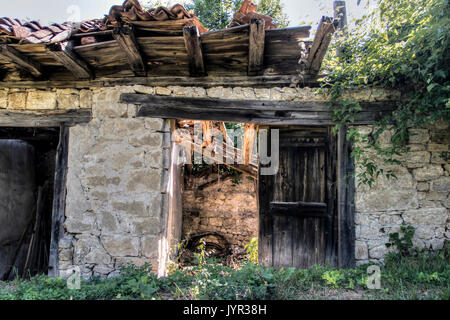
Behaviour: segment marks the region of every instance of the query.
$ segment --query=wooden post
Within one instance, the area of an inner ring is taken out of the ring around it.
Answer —
[[[14,48],[10,46],[6,45],[0,45],[0,56],[4,57],[10,61],[18,67],[28,72],[35,77],[39,77],[43,75],[42,67],[39,62],[34,61],[20,52]]]
[[[262,71],[263,67],[264,60],[265,38],[265,24],[264,20],[252,20],[249,27],[249,54],[248,71],[248,75],[252,76],[257,75]]]
[[[205,76],[206,74],[203,55],[199,34],[197,26],[188,26],[183,28],[183,34],[186,48],[189,60],[189,64],[190,76],[195,77]]]
[[[343,126],[339,128],[338,137],[338,167],[337,171],[338,191],[338,264],[339,268],[354,266],[354,243],[355,239],[354,232],[354,194],[353,161],[350,157],[351,149],[350,141],[347,140],[347,127]],[[345,1],[334,1],[334,17],[338,24],[338,28],[341,29],[345,27],[347,23],[346,10],[346,6]]]
[[[114,38],[125,53],[129,63],[131,69],[132,69],[136,76],[146,76],[146,67],[141,53],[139,49],[139,46],[135,38],[134,31],[132,27],[116,27],[113,31],[113,36]]]
[[[68,165],[69,128],[62,124],[60,127],[60,135],[56,158],[54,185],[54,193],[51,232],[50,252],[49,259],[49,266],[48,277],[57,277],[59,274],[59,241],[64,235],[63,221],[65,216],[66,194],[66,186]]]
[[[53,56],[55,60],[59,62],[70,71],[71,71],[76,78],[81,80],[90,79],[94,79],[94,74],[86,62],[81,58],[77,54],[71,50],[72,46],[72,42],[61,43],[51,44],[47,47],[49,54]]]

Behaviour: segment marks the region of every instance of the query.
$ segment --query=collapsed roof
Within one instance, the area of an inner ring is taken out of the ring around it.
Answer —
[[[137,0],[127,0],[121,5],[113,6],[103,19],[94,19],[78,23],[68,22],[43,26],[37,21],[24,22],[18,19],[0,18],[0,69],[5,76],[4,81],[19,80],[91,80],[95,78],[112,78],[172,76],[200,77],[207,76],[217,76],[315,74],[319,71],[321,63],[335,27],[332,19],[323,18],[314,42],[306,40],[310,37],[310,26],[277,29],[270,17],[258,13],[256,5],[247,0],[226,29],[208,32],[193,13],[189,12],[181,5],[177,4],[171,8],[161,7],[145,10]]]

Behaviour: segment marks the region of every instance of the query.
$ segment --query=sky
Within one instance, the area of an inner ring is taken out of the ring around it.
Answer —
[[[43,24],[47,24],[55,22],[74,21],[78,21],[95,18],[101,18],[107,13],[112,5],[119,5],[124,2],[120,0],[22,0],[6,1],[2,0],[0,16],[5,16],[27,20],[38,20]],[[333,16],[332,0],[282,0],[284,7],[284,11],[288,14],[291,26],[303,24],[314,24],[319,21],[322,15]],[[347,10],[350,22],[354,18],[360,18],[364,12],[364,5],[357,6],[357,0],[347,0]],[[171,4],[189,2],[189,0],[178,0],[172,1],[165,1]],[[252,1],[257,3],[257,0]]]

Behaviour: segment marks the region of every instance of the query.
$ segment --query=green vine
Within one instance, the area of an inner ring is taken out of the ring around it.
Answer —
[[[438,121],[450,121],[450,100],[449,95],[450,87],[448,69],[450,62],[449,36],[450,20],[450,9],[448,0],[378,0],[376,8],[359,20],[351,31],[343,30],[341,35],[333,42],[332,49],[325,62],[324,67],[328,74],[324,77],[321,88],[328,95],[334,114],[334,120],[338,122],[335,131],[344,126],[350,127],[348,137],[353,143],[352,155],[359,165],[358,176],[360,183],[371,186],[380,174],[388,177],[396,177],[392,172],[379,167],[370,151],[374,150],[379,158],[386,164],[398,164],[400,155],[408,151],[409,128],[429,126]],[[344,97],[343,93],[348,90],[376,87],[399,90],[403,98],[398,103],[398,108],[392,115],[388,115],[373,125],[372,132],[363,134],[351,127],[362,108],[358,102]],[[387,133],[390,137],[390,143],[379,142]]]

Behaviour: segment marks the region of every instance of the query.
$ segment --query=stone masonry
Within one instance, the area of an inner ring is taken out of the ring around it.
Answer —
[[[136,106],[119,103],[120,93],[140,93],[177,96],[292,101],[325,101],[325,96],[315,94],[314,88],[236,88],[216,87],[209,88],[172,86],[166,87],[152,87],[136,85],[99,88],[71,89],[0,89],[0,111],[8,111],[38,114],[53,112],[63,113],[75,109],[91,109],[93,117],[91,123],[76,125],[70,129],[66,211],[64,226],[64,237],[60,239],[59,268],[63,277],[72,266],[80,266],[84,278],[94,275],[105,277],[116,275],[121,265],[128,262],[139,264],[151,262],[154,269],[161,268],[161,254],[164,230],[164,212],[168,177],[167,170],[170,153],[170,137],[168,122],[160,119],[136,118]],[[356,256],[359,263],[375,260],[380,262],[387,251],[385,244],[389,233],[398,230],[402,224],[417,226],[415,245],[439,248],[450,238],[449,208],[450,168],[448,155],[449,133],[448,125],[437,125],[429,129],[415,129],[410,142],[411,152],[403,158],[403,165],[391,168],[397,174],[398,180],[379,179],[373,188],[356,185]],[[378,89],[371,89],[346,93],[349,97],[363,101],[382,101],[399,99],[399,94]],[[366,126],[360,130],[369,130]]]
[[[183,236],[192,235],[205,232],[218,232],[224,236],[231,245],[242,248],[249,243],[251,239],[258,236],[258,212],[256,190],[256,181],[251,178],[241,176],[238,184],[233,183],[233,179],[229,177],[207,186],[203,190],[194,189],[185,189],[183,193]],[[217,178],[217,174],[212,174],[204,180],[208,181],[212,178]]]
[[[410,151],[399,158],[403,165],[384,165],[374,156],[380,167],[392,171],[398,179],[379,178],[372,187],[357,185],[355,201],[356,207],[356,255],[357,263],[361,264],[370,261],[382,261],[384,256],[388,251],[385,245],[389,238],[389,234],[399,231],[401,225],[412,225],[416,230],[413,242],[416,247],[423,248],[441,249],[446,241],[450,241],[450,222],[449,218],[450,198],[450,163],[449,152],[450,132],[448,123],[437,123],[432,128],[424,129],[411,129],[409,144]],[[381,143],[385,145],[390,141],[388,132],[381,139]],[[359,127],[361,133],[370,133],[370,127]]]

